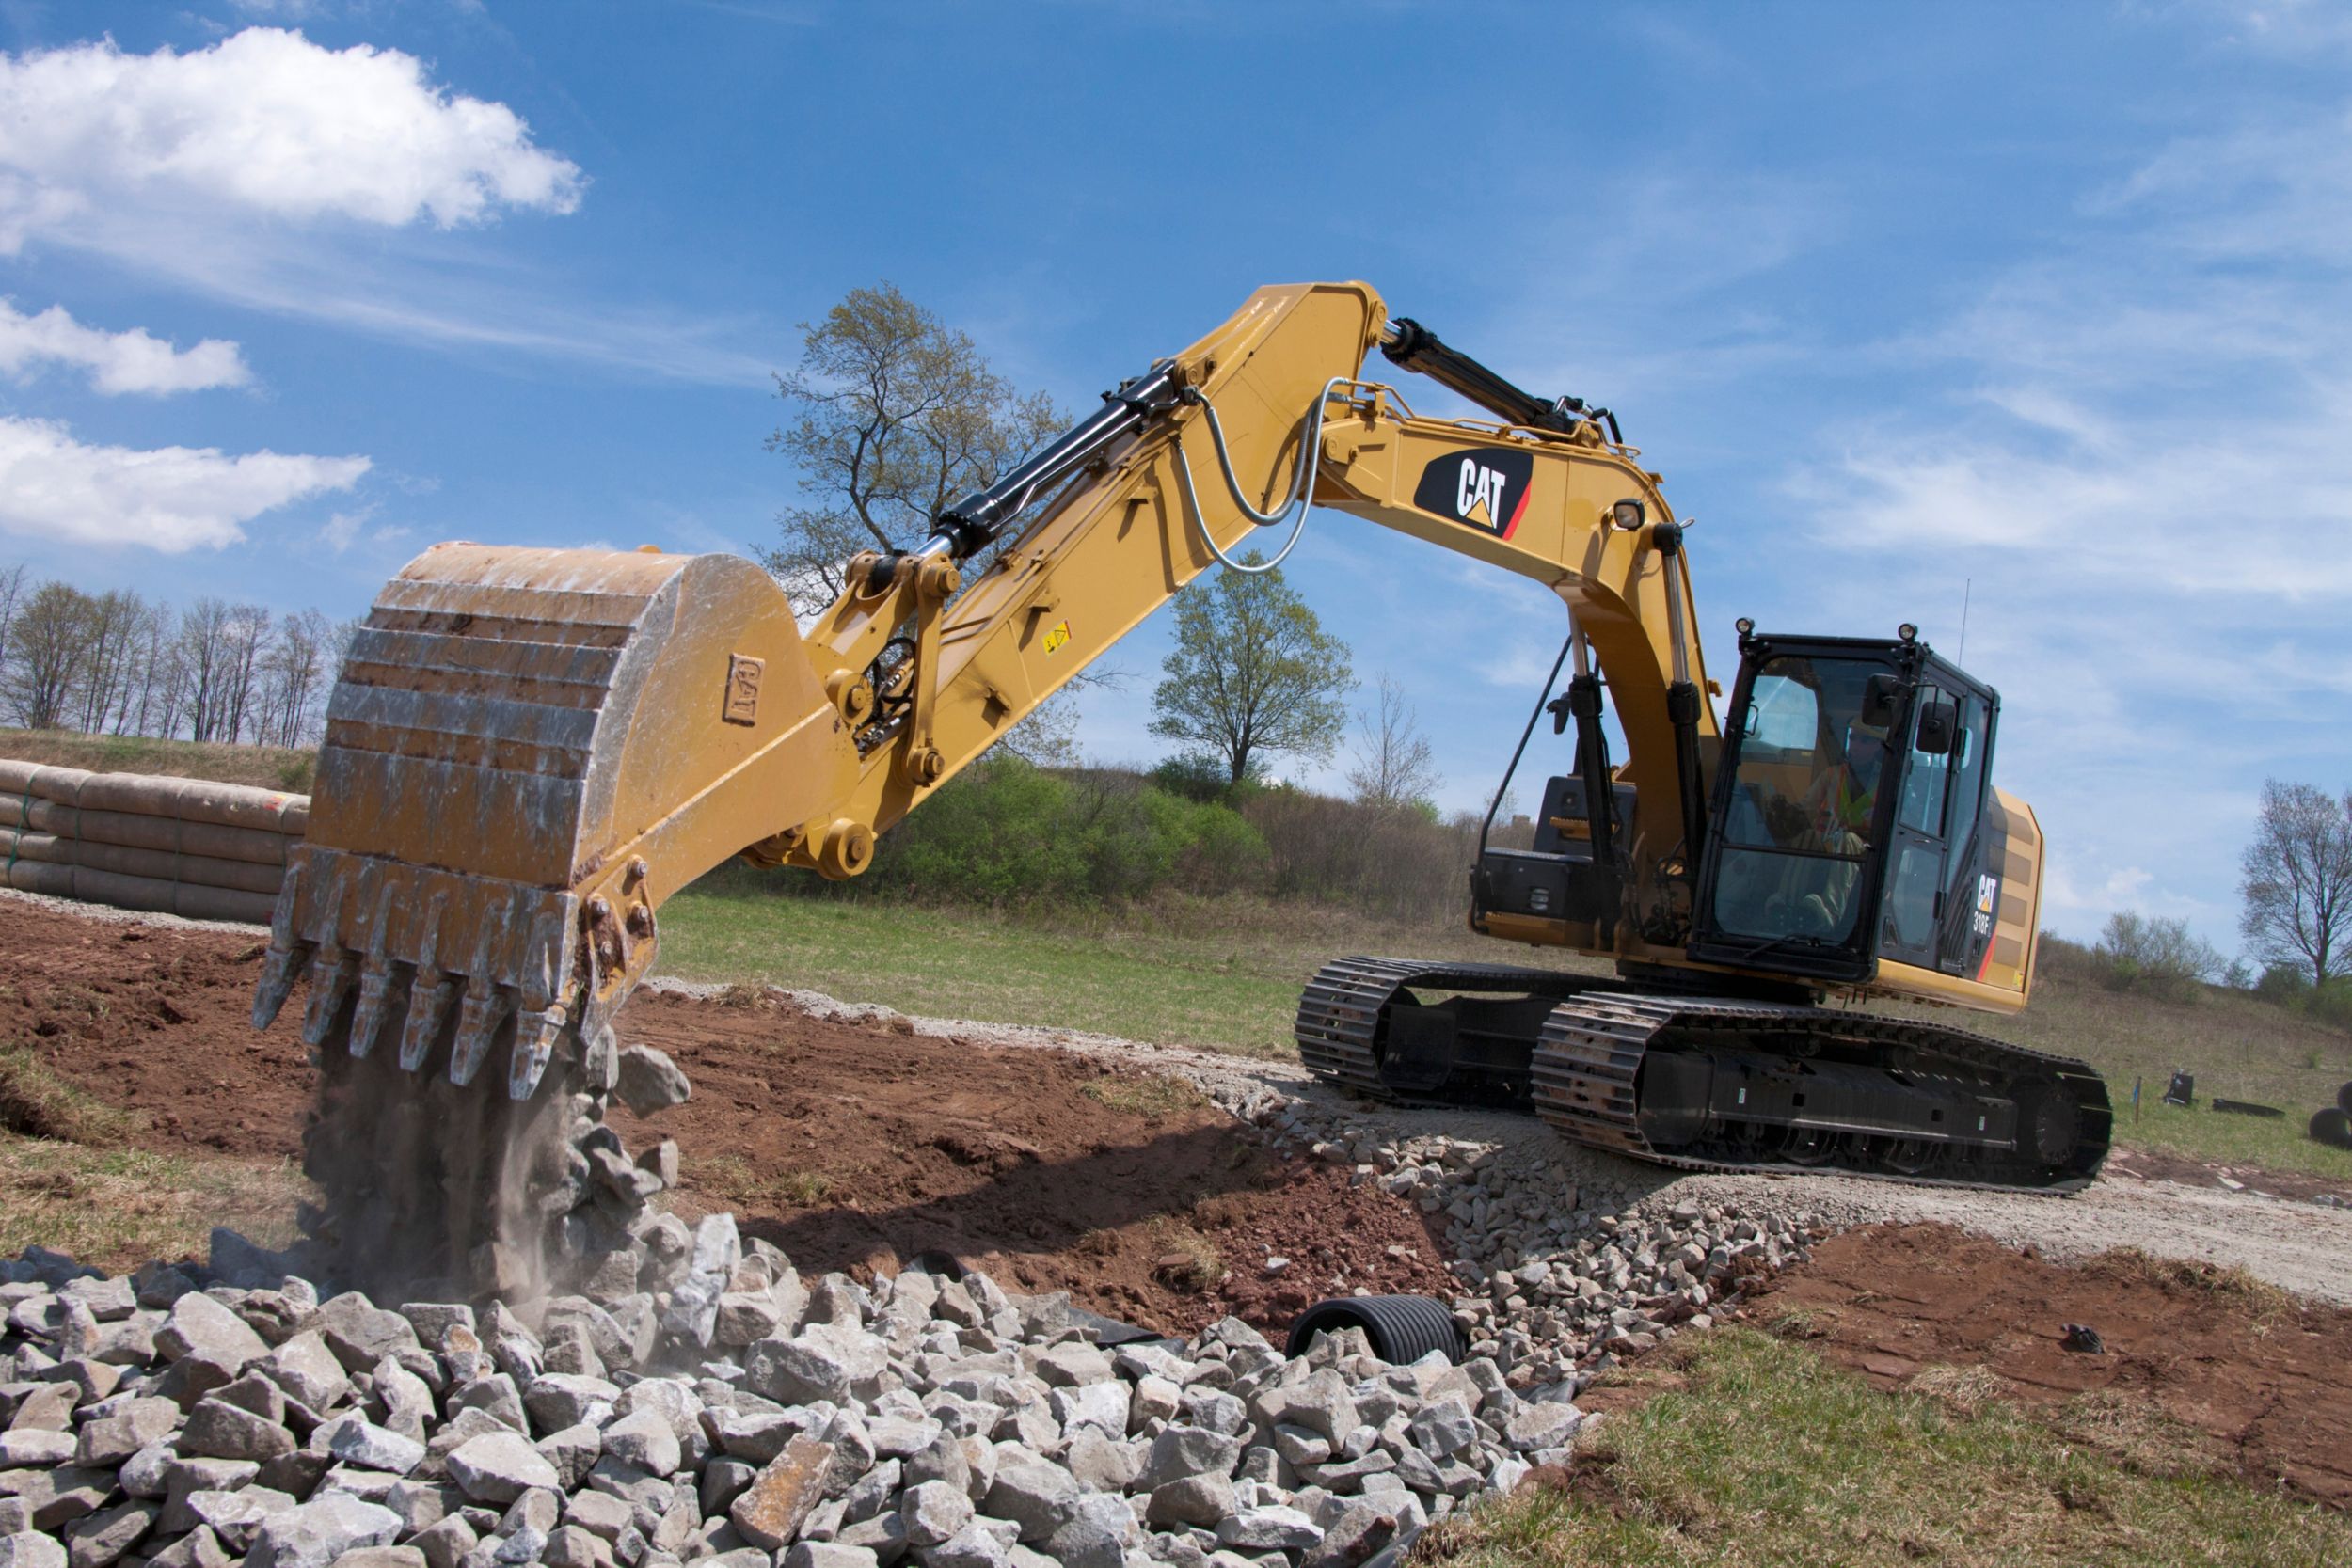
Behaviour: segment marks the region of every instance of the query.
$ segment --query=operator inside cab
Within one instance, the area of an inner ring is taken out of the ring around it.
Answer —
[[[1893,703],[1869,682],[1880,667],[1865,662],[1785,657],[1769,659],[1756,676],[1747,713],[1716,906],[1719,922],[1731,934],[1772,940],[1791,936],[1840,943],[1851,935],[1874,807],[1889,756]]]

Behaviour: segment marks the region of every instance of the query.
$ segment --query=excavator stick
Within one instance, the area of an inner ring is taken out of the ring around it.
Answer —
[[[312,1165],[335,1208],[338,1191],[378,1193],[385,1173],[337,1175],[345,1150],[371,1143],[371,1121],[398,1117],[378,1097],[397,1079],[420,1099],[427,1082],[523,1102],[551,1083],[592,1099],[572,1120],[595,1124],[618,1070],[612,1016],[656,956],[659,902],[711,866],[837,800],[857,760],[780,590],[753,563],[726,556],[516,548],[454,544],[427,549],[385,588],[355,639],[330,700],[308,840],[291,857],[252,1012],[265,1028],[301,979],[309,987],[301,1032],[331,1085],[360,1072],[374,1088],[328,1105],[314,1134]],[[481,1242],[517,1241],[455,1223],[411,1268],[462,1274]],[[494,1144],[542,1119],[485,1108],[468,1114]],[[469,1206],[454,1191],[390,1205],[413,1216]],[[579,1161],[541,1150],[542,1185],[579,1178]],[[474,1163],[512,1164],[514,1150],[482,1149]]]

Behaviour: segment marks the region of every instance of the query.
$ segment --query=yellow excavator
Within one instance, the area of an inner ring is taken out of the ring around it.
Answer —
[[[1740,622],[1740,667],[1721,725],[1695,630],[1686,532],[1609,410],[1525,392],[1350,282],[1263,288],[1216,331],[1106,394],[1101,408],[993,484],[941,513],[921,546],[849,562],[843,594],[803,633],[776,583],[734,556],[438,545],[388,583],[353,643],[331,699],[307,844],[292,853],[253,1012],[263,1028],[303,980],[303,1035],[330,1073],[377,1064],[328,1137],[440,1170],[414,1208],[478,1208],[515,1185],[518,1131],[554,1101],[592,1116],[618,1071],[614,1014],[657,959],[663,900],[730,857],[853,879],[887,830],[1203,570],[1244,569],[1243,542],[1320,508],[1360,517],[1546,584],[1566,608],[1566,638],[1512,768],[1545,715],[1576,730],[1568,765],[1544,784],[1531,847],[1482,847],[1470,873],[1470,926],[1493,938],[1613,959],[1614,974],[1357,958],[1331,964],[1307,986],[1295,1024],[1301,1058],[1320,1077],[1378,1098],[1527,1107],[1572,1140],[1693,1169],[1828,1168],[1897,1179],[2066,1192],[2095,1176],[2110,1135],[2106,1088],[2088,1066],[1858,1003],[1892,999],[2013,1013],[2031,982],[2042,840],[2030,809],[1992,783],[1999,698],[1916,639],[1771,635]],[[1432,419],[1362,370],[1375,349],[1493,416]],[[1628,755],[1609,757],[1612,714]]]

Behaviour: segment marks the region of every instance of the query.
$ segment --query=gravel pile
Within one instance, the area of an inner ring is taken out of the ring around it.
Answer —
[[[356,1291],[326,1299],[279,1257],[216,1231],[209,1270],[155,1265],[112,1279],[38,1248],[0,1269],[0,1568],[483,1568],[544,1561],[552,1568],[983,1568],[1022,1562],[1355,1568],[1481,1494],[1509,1489],[1534,1465],[1561,1461],[1582,1424],[1572,1381],[1516,1389],[1494,1355],[1386,1366],[1351,1329],[1291,1359],[1237,1319],[1216,1323],[1192,1340],[1104,1345],[1061,1296],[1011,1298],[986,1277],[907,1272],[865,1287],[839,1274],[805,1281],[772,1246],[739,1243],[733,1217],[720,1213],[689,1229],[666,1214],[643,1226],[644,1275],[627,1295],[549,1297],[523,1308],[413,1302],[389,1311]]]
[[[1553,1383],[1654,1347],[1682,1327],[1708,1327],[1713,1307],[1744,1277],[1770,1273],[1809,1256],[1809,1243],[1840,1227],[1814,1212],[1744,1213],[1741,1204],[1679,1201],[1675,1195],[1583,1182],[1545,1146],[1483,1143],[1438,1134],[1398,1138],[1328,1105],[1292,1100],[1267,1118],[1279,1143],[1338,1165],[1445,1220],[1452,1269],[1465,1283],[1452,1306],[1475,1355],[1492,1359],[1513,1385]]]

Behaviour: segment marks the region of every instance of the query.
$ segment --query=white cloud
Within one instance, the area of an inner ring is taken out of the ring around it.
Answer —
[[[372,509],[362,508],[353,512],[339,511],[332,514],[321,531],[322,538],[335,553],[342,554],[348,550],[368,520]]]
[[[210,338],[184,351],[140,329],[114,333],[79,324],[61,307],[54,306],[34,316],[25,315],[0,300],[0,372],[22,378],[47,362],[87,370],[94,389],[109,395],[137,393],[157,395],[246,385],[252,379],[236,342]]]
[[[2318,755],[2308,715],[2340,706],[2352,672],[2344,628],[2352,602],[2352,278],[2328,255],[2352,236],[2352,124],[2338,105],[2293,113],[2265,103],[2238,122],[2157,149],[2130,176],[2085,198],[2074,239],[1982,284],[1977,299],[1933,328],[1879,346],[1872,356],[1942,394],[1824,433],[1788,485],[1840,562],[1836,591],[1879,616],[1899,608],[1949,653],[1963,579],[1974,580],[1968,664],[2004,689],[2003,777],[2031,795],[2050,837],[2050,910],[2073,930],[2123,907],[2186,915],[2226,944],[2237,852],[2252,817],[2252,789],[2265,771],[2298,776]]]
[[[81,443],[59,421],[0,417],[0,530],[41,540],[104,546],[138,545],[168,554],[236,543],[245,537],[243,525],[263,513],[321,493],[349,489],[372,466],[365,456],[328,457],[259,452],[230,457],[216,449],[165,448],[148,451]]]
[[[194,54],[125,55],[110,40],[0,57],[0,248],[14,251],[30,236],[54,233],[72,241],[82,222],[123,204],[186,211],[222,206],[297,221],[334,217],[395,227],[426,217],[443,228],[486,220],[503,206],[569,213],[579,202],[583,176],[575,165],[534,145],[526,123],[506,105],[453,93],[431,81],[421,61],[405,53],[363,45],[329,52],[294,32],[254,27]]]

